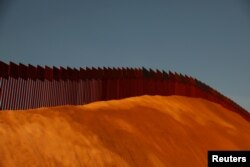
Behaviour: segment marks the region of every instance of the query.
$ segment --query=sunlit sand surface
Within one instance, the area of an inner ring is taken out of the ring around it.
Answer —
[[[172,167],[207,167],[207,150],[250,150],[250,123],[236,113],[228,110],[219,105],[202,99],[177,96],[161,97],[163,96],[141,96],[119,100],[115,100],[104,102],[97,102],[82,106],[64,106],[60,107],[46,108],[24,111],[16,111],[0,112],[0,166],[9,167],[38,167],[36,166],[45,167],[51,166],[66,167],[76,167],[80,166],[85,167],[105,166],[110,167],[114,166],[157,167],[165,166]]]

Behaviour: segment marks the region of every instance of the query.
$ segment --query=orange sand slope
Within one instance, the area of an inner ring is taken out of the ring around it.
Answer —
[[[69,106],[49,108],[44,108],[22,112],[15,111],[9,112],[0,112],[0,166],[12,167],[13,166],[66,166],[70,167],[85,166],[140,166],[159,167],[163,166],[180,167],[207,167],[207,150],[230,149],[234,150],[243,149],[250,149],[250,123],[237,114],[226,109],[217,104],[205,100],[178,96],[161,97],[163,96],[141,96],[121,100],[104,102],[97,102],[83,106]]]

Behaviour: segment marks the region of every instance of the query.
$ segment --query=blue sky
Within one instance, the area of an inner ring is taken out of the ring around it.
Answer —
[[[250,112],[250,2],[246,0],[167,0],[85,0],[0,0],[0,59],[5,62],[12,61],[19,63],[38,65],[82,67],[88,66],[135,67],[144,67],[163,70],[170,70],[193,76],[206,83],[232,99]]]

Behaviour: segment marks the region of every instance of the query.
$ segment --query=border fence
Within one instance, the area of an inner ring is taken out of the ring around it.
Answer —
[[[178,95],[201,98],[217,103],[228,109],[236,112],[240,114],[248,120],[250,120],[250,117],[248,112],[230,99],[204,83],[192,77],[176,73],[142,68],[87,68],[89,67],[76,69],[77,68],[51,67],[45,66],[45,67],[20,64],[16,64],[11,61],[8,65],[0,60],[0,110],[17,110],[64,105],[78,105],[98,101],[116,99],[120,99],[128,97],[144,95],[161,95],[165,96],[174,95]]]

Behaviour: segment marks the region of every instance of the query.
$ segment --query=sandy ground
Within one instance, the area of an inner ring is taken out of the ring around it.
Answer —
[[[0,167],[21,167],[26,167],[66,166],[70,167],[87,166],[91,167],[100,166],[105,166],[109,167],[116,166],[159,167],[163,166],[178,167],[207,167],[207,150],[250,150],[250,123],[237,114],[226,109],[217,104],[205,100],[178,96],[161,97],[163,96],[141,96],[121,100],[104,102],[97,102],[83,106],[69,106],[46,108],[24,111],[7,111],[0,112]]]

